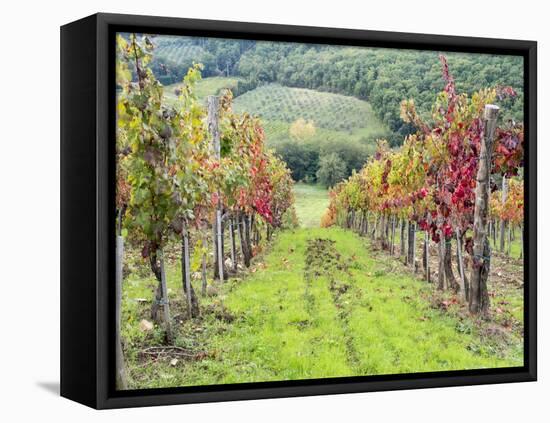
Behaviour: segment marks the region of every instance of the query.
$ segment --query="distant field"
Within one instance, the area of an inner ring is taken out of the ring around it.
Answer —
[[[300,118],[314,121],[316,127],[339,131],[346,131],[350,132],[356,129],[369,127],[374,131],[384,131],[384,126],[376,117],[370,103],[352,97],[306,89],[285,87],[277,84],[269,84],[257,88],[238,97],[235,101],[235,108],[237,112],[247,112],[256,114],[267,121],[271,121],[291,123]]]
[[[259,87],[240,96],[235,99],[235,111],[240,112],[248,112],[261,118],[264,124],[268,145],[273,146],[292,138],[289,132],[291,124],[300,118],[313,121],[317,129],[311,140],[315,142],[348,142],[357,141],[367,144],[374,145],[374,140],[385,137],[389,132],[386,126],[376,117],[370,104],[357,98],[312,90],[286,87],[275,84],[270,84]]]
[[[155,56],[160,59],[169,61],[175,64],[187,64],[191,59],[199,62],[201,57],[206,53],[201,47],[193,44],[189,41],[184,41],[180,39],[171,37],[162,37],[156,40],[157,46],[155,52]]]
[[[297,214],[301,227],[309,228],[318,227],[320,226],[320,220],[327,207],[329,202],[328,191],[324,188],[318,185],[313,185],[298,183],[294,185],[295,205]]]
[[[316,128],[316,132],[310,141],[314,143],[320,142],[327,143],[358,142],[367,145],[369,149],[369,153],[374,154],[376,147],[375,141],[380,138],[387,138],[388,132],[384,131],[380,131],[375,128],[368,127],[366,128],[359,128],[349,131],[341,131],[322,128]],[[291,124],[278,121],[269,121],[262,119],[264,127],[266,133],[267,143],[269,147],[276,147],[281,143],[292,139],[289,131]]]
[[[239,78],[217,77],[210,77],[202,80],[197,83],[195,89],[195,93],[200,100],[204,101],[208,95],[217,95],[221,90],[226,88],[230,89],[234,89],[237,85]],[[174,92],[182,83],[176,83],[164,87],[164,91],[165,97],[169,100],[175,100],[176,96]]]

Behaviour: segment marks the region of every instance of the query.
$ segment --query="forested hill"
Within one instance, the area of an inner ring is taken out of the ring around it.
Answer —
[[[413,98],[420,112],[427,115],[436,95],[443,89],[439,52],[370,48],[329,46],[324,45],[202,38],[171,37],[155,37],[157,47],[155,67],[162,83],[178,82],[193,61],[204,63],[204,77],[220,75],[241,77],[235,91],[237,95],[263,84],[275,82],[285,86],[313,89],[352,96],[369,101],[377,115],[394,133],[391,142],[396,145],[411,130],[400,118],[400,100]],[[445,53],[456,82],[458,92],[472,93],[482,88],[500,85],[510,85],[517,91],[518,96],[501,104],[503,111],[503,119],[523,120],[523,61],[521,57],[477,54]]]

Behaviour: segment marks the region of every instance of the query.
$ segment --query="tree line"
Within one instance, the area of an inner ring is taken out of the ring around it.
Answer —
[[[365,48],[300,44],[257,43],[255,47],[245,52],[238,62],[238,74],[258,83],[267,82],[277,82],[283,85],[307,88],[349,95],[369,101],[380,119],[394,132],[389,141],[391,146],[400,145],[405,136],[414,132],[414,126],[400,119],[399,103],[405,98],[415,98],[419,113],[426,118],[430,117],[434,92],[439,92],[442,88],[436,52],[373,48]],[[523,63],[520,57],[473,54],[447,53],[447,57],[458,79],[457,90],[470,95],[485,86],[514,86],[518,95],[514,98],[502,99],[500,104],[503,111],[501,119],[523,121]]]
[[[311,141],[297,142],[293,140],[275,145],[275,151],[288,166],[295,181],[302,181],[306,183],[319,183],[329,188],[361,168],[371,154],[371,149],[364,144],[356,141],[328,142]]]
[[[430,118],[434,92],[439,92],[442,88],[436,52],[379,48],[367,48],[313,44],[221,39],[198,37],[160,37],[154,41],[160,45],[173,44],[185,44],[200,47],[200,54],[195,52],[176,61],[161,55],[154,59],[153,67],[164,83],[179,82],[184,75],[185,70],[195,62],[204,63],[204,76],[226,75],[242,77],[234,91],[235,97],[262,84],[275,82],[285,86],[305,88],[353,96],[370,102],[379,118],[391,129],[392,134],[388,139],[391,146],[400,145],[405,137],[415,131],[414,126],[400,119],[399,102],[405,98],[414,98],[419,113],[426,119]],[[457,91],[471,95],[486,86],[513,86],[518,94],[514,97],[501,98],[499,102],[501,110],[499,120],[504,121],[511,120],[523,121],[523,58],[514,56],[462,53],[445,53],[457,79]]]

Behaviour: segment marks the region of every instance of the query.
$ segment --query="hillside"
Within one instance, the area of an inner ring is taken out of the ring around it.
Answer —
[[[316,129],[312,138],[329,141],[340,141],[344,136],[348,139],[371,141],[388,133],[386,126],[376,117],[369,103],[352,97],[306,89],[285,87],[277,84],[268,84],[259,87],[240,96],[235,99],[235,110],[240,113],[247,112],[261,117],[264,123],[269,143],[273,145],[279,141],[288,140],[290,136],[289,131],[290,125],[300,118],[306,121],[312,121]]]
[[[211,77],[209,78],[205,78],[198,82],[195,87],[195,93],[200,100],[204,102],[208,95],[216,95],[220,93],[222,89],[234,89],[237,85],[239,78],[233,77]],[[183,84],[179,83],[174,83],[164,87],[164,93],[166,98],[170,101],[176,100],[175,90]]]
[[[191,43],[193,42],[171,37],[163,37],[157,40],[157,45],[155,53],[156,58],[172,62],[172,63],[180,65],[185,65],[190,61],[195,60],[195,61],[204,56],[205,52],[204,49],[198,46]]]
[[[316,127],[348,131],[358,128],[363,128],[375,123],[380,129],[380,124],[373,114],[371,106],[366,102],[352,97],[306,89],[285,87],[278,84],[266,84],[246,93],[236,99],[235,106],[237,112],[254,112],[266,120],[292,123],[299,117],[314,121]]]
[[[260,117],[263,122],[269,144],[273,146],[285,141],[292,139],[289,130],[292,123],[301,118],[314,123],[315,133],[311,138],[311,142],[338,142],[344,140],[361,142],[365,144],[372,144],[377,138],[381,138],[390,133],[387,127],[379,120],[368,102],[352,97],[306,89],[285,87],[277,84],[266,84],[235,98],[234,103],[235,111],[239,113],[246,112]],[[206,96],[218,94],[223,88],[234,89],[237,85],[241,78],[231,77],[212,77],[201,80],[196,84],[195,93],[200,100],[205,102]],[[165,86],[165,95],[168,100],[176,100],[175,90],[182,84],[178,83]]]
[[[390,137],[389,128],[379,120],[369,103],[353,97],[307,89],[286,87],[278,84],[265,84],[234,98],[234,110],[238,113],[246,112],[252,115],[260,117],[266,134],[266,144],[277,152],[291,170],[293,178],[297,181],[315,182],[320,158],[324,155],[335,153],[345,164],[344,177],[361,168],[368,156],[374,153],[377,139]],[[208,95],[218,95],[224,87],[235,90],[243,79],[227,77],[208,77],[198,82],[195,87],[195,94],[204,103]],[[182,83],[165,85],[165,95],[169,103],[176,100],[175,91]],[[302,136],[294,129],[300,122],[307,127],[307,133]]]

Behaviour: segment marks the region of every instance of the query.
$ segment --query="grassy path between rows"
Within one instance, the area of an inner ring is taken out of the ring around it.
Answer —
[[[376,259],[370,250],[367,241],[348,231],[336,228],[302,228],[277,234],[270,250],[260,262],[256,262],[246,278],[232,280],[219,287],[216,295],[203,299],[204,312],[202,318],[194,321],[181,321],[176,345],[203,353],[199,359],[188,360],[182,359],[176,363],[161,359],[144,362],[130,344],[128,355],[131,387],[138,388],[236,383],[404,373],[415,372],[517,366],[522,365],[522,351],[515,345],[505,351],[488,348],[468,323],[430,305],[432,287],[393,267],[399,264],[393,261]],[[169,276],[173,289],[177,290],[177,268]],[[126,302],[133,295],[142,295],[137,289],[125,291]],[[125,336],[146,336],[135,331]],[[138,343],[155,341],[142,339]]]
[[[329,204],[328,190],[319,185],[306,184],[302,183],[297,183],[294,185],[295,205],[296,211],[300,226],[307,228],[314,228],[319,227],[321,218]]]

